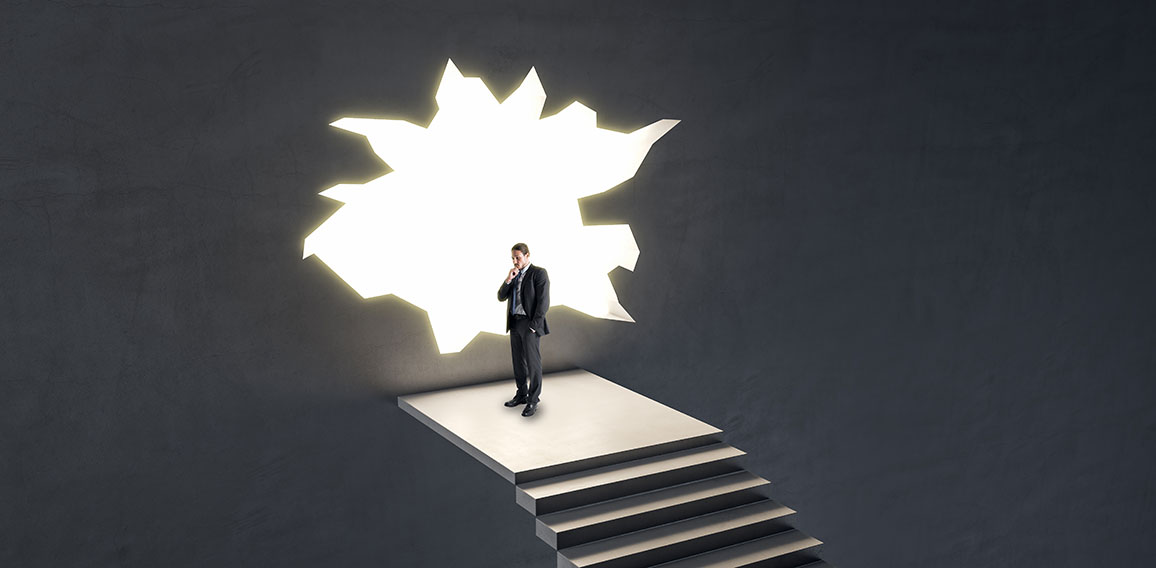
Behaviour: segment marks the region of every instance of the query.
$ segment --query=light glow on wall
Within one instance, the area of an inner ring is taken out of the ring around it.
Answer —
[[[606,191],[633,177],[653,144],[679,122],[671,119],[660,120],[628,134],[596,127],[596,113],[577,101],[551,117],[540,117],[547,96],[533,68],[517,90],[500,103],[479,78],[464,77],[450,60],[435,97],[439,109],[427,128],[400,119],[342,118],[331,125],[366,136],[373,150],[394,171],[363,184],[339,184],[320,193],[345,204],[304,240],[303,259],[314,254],[365,299],[392,294],[426,311],[441,353],[459,352],[480,332],[504,334],[504,306],[495,296],[511,265],[509,249],[516,241],[529,244],[532,262],[549,270],[552,306],[564,305],[594,317],[625,321],[634,321],[620,303],[607,274],[619,265],[633,271],[639,252],[629,225],[583,225],[577,199]]]

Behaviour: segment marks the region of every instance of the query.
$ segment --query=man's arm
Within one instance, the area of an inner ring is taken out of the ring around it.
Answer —
[[[517,268],[515,268],[510,270],[506,279],[498,291],[498,301],[506,301],[510,296],[512,292],[512,286],[513,280],[517,273]]]
[[[535,276],[535,284],[538,289],[537,296],[537,303],[529,323],[529,327],[536,333],[544,327],[544,321],[545,315],[550,306],[549,289],[549,280],[548,275],[545,269],[537,268]]]

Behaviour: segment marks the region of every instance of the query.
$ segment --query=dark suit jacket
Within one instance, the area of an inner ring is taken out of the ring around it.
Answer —
[[[545,316],[550,305],[549,294],[549,278],[545,269],[532,264],[526,269],[521,289],[521,302],[529,320],[529,327],[535,330],[538,336],[547,335],[549,331]],[[506,312],[507,316],[506,331],[511,330],[514,316],[510,313],[513,306],[513,293],[517,282],[516,278],[508,284],[504,282],[498,291],[498,300],[507,302]]]

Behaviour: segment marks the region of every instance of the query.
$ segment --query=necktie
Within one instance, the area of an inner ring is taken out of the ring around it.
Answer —
[[[511,305],[511,313],[516,315],[518,306],[521,304],[520,290],[525,269],[521,269],[515,278],[513,296],[514,296],[514,300]]]

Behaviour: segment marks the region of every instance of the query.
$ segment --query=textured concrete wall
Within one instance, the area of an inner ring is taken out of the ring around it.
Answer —
[[[800,511],[801,528],[829,542],[826,556],[839,566],[918,567],[1142,565],[1156,553],[1156,517],[1153,257],[1153,8],[1146,2],[910,2],[336,2],[178,3],[5,2],[0,18],[0,566],[550,566],[553,561],[506,483],[398,411],[392,395],[508,375],[505,339],[485,336],[456,356],[437,356],[423,311],[390,297],[361,301],[318,260],[300,260],[300,241],[336,207],[315,193],[337,182],[362,182],[384,171],[361,138],[326,126],[338,116],[388,114],[424,123],[434,112],[432,92],[447,58],[505,95],[536,65],[554,111],[577,98],[598,110],[603,125],[629,130],[663,117],[683,119],[654,149],[632,183],[582,203],[587,222],[630,222],[642,251],[636,271],[611,273],[635,325],[605,322],[556,309],[544,347],[552,368],[580,365],[729,431],[728,440],[751,453],[749,468],[775,481],[776,497]]]

